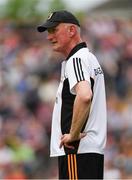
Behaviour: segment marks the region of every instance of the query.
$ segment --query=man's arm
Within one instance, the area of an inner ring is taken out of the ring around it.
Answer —
[[[71,133],[62,135],[61,140],[60,147],[62,147],[62,145],[65,145],[66,147],[73,148],[73,147],[69,145],[69,143],[82,138],[87,134],[83,133],[81,135],[81,131],[84,124],[89,113],[90,107],[91,102],[92,94],[91,88],[88,82],[86,81],[82,81],[78,83],[75,88],[76,93],[76,97],[74,102],[73,113],[72,122],[70,132]]]

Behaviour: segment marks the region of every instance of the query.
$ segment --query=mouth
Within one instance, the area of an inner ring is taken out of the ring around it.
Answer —
[[[57,43],[57,41],[54,41],[50,43],[54,44],[53,45]]]

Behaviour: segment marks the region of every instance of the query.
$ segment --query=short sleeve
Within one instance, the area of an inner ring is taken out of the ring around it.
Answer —
[[[90,70],[89,65],[84,58],[77,57],[73,57],[75,58],[72,58],[67,61],[66,70],[66,74],[69,81],[70,86],[70,90],[72,94],[75,94],[75,90],[74,88],[77,83],[81,81],[88,81],[91,85],[90,80]]]

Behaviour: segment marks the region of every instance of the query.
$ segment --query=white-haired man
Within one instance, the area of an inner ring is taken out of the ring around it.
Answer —
[[[82,40],[80,32],[80,24],[76,17],[72,13],[62,10],[51,13],[48,18],[44,24],[37,27],[38,31],[41,32],[47,31],[48,33],[47,38],[51,43],[53,50],[61,53],[65,56],[65,60],[62,62],[61,77],[60,85],[59,85],[56,97],[56,100],[53,112],[52,126],[51,135],[51,145],[50,152],[52,157],[56,156],[58,157],[59,175],[60,179],[103,179],[104,154],[104,150],[106,142],[106,123],[107,125],[106,116],[106,105],[105,90],[104,77],[103,72],[95,56],[91,53],[87,47],[86,43]]]

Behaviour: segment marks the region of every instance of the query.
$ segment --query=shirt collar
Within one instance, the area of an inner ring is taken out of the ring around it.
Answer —
[[[82,48],[86,48],[87,46],[85,42],[80,42],[82,43],[77,44],[70,52],[67,58],[65,59],[67,60],[74,54],[79,50]]]

